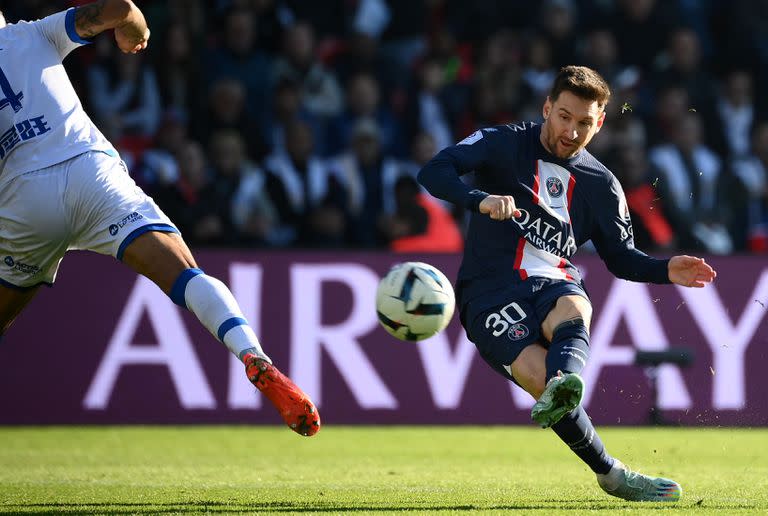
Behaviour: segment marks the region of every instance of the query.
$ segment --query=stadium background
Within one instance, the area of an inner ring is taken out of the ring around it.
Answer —
[[[607,122],[589,149],[620,178],[627,195],[639,247],[663,257],[682,250],[710,256],[720,275],[714,286],[694,293],[671,287],[646,287],[612,279],[587,246],[578,256],[596,305],[589,409],[600,424],[646,423],[654,400],[646,371],[633,365],[634,351],[686,347],[696,355],[691,367],[660,369],[658,398],[667,419],[687,424],[768,425],[768,407],[758,379],[767,365],[765,314],[768,292],[764,253],[768,252],[768,109],[764,96],[768,56],[768,11],[762,2],[745,0],[491,1],[209,1],[139,1],[153,32],[147,53],[123,57],[106,34],[68,57],[65,64],[91,116],[120,150],[133,176],[181,228],[205,269],[228,282],[261,335],[267,351],[317,400],[327,423],[525,423],[528,403],[482,363],[454,321],[444,335],[421,346],[396,342],[376,326],[370,289],[391,264],[407,259],[429,261],[453,277],[458,264],[465,214],[423,196],[410,178],[435,151],[482,127],[518,120],[538,120],[547,87],[559,66],[576,62],[594,67],[610,81],[614,91]],[[0,359],[13,367],[0,378],[1,392],[25,395],[0,397],[0,423],[114,423],[275,422],[279,420],[234,372],[225,351],[153,287],[106,258],[75,253],[65,259],[56,287],[42,293],[4,338]],[[53,345],[66,348],[66,371],[51,390],[35,380],[41,350]],[[9,22],[40,17],[78,2],[0,2]]]

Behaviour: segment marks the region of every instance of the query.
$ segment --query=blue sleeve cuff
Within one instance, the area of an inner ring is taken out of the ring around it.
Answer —
[[[89,44],[93,41],[81,38],[78,34],[75,27],[75,14],[76,8],[71,8],[67,10],[65,18],[65,26],[67,34],[71,41],[83,45]]]

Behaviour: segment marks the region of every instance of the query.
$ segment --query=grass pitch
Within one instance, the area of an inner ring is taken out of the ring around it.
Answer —
[[[611,452],[628,464],[646,473],[669,476],[683,483],[684,497],[679,504],[628,503],[602,494],[591,472],[549,431],[526,427],[326,427],[314,438],[302,438],[282,427],[223,426],[219,427],[72,427],[0,428],[0,512],[48,514],[223,513],[381,514],[407,512],[418,514],[572,514],[576,513],[629,514],[768,514],[768,429],[605,428],[600,431]]]

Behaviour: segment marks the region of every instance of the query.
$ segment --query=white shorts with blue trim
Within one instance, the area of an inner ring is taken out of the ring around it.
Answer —
[[[106,153],[93,151],[85,153],[53,166],[27,173],[4,182],[0,175],[0,284],[10,287],[27,288],[43,283],[52,284],[63,256],[69,250],[89,250],[121,259],[126,246],[140,235],[148,231],[179,232],[170,220],[160,209],[135,183],[121,159]]]

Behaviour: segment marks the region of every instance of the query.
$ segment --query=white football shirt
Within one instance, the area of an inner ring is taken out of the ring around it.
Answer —
[[[56,164],[91,150],[117,153],[85,113],[61,62],[73,49],[90,42],[79,37],[75,29],[75,8],[32,22],[19,22],[0,29],[0,182],[5,182],[16,176]]]

